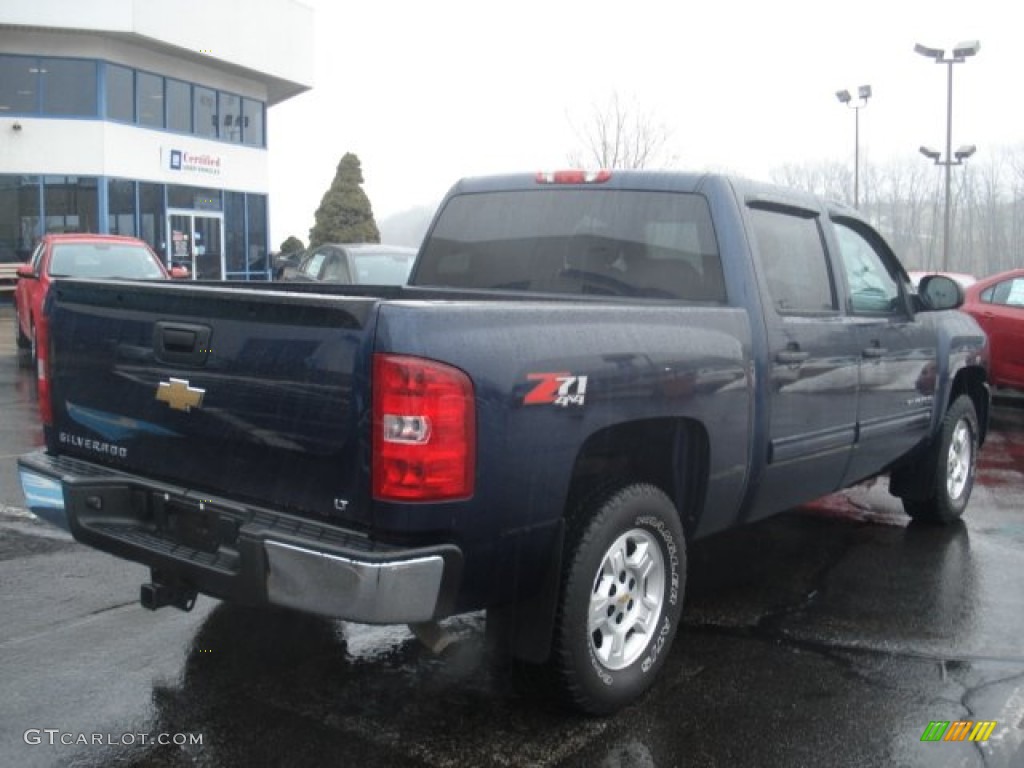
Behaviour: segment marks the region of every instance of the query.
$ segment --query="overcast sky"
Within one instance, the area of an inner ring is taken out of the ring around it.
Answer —
[[[1024,144],[1024,97],[1016,93],[1024,66],[1024,3],[1019,0],[851,0],[719,0],[715,3],[643,0],[520,0],[516,2],[377,0],[302,0],[315,9],[314,89],[269,110],[272,248],[292,233],[306,242],[316,208],[344,152],[356,152],[362,163],[366,190],[378,220],[410,208],[435,204],[456,179],[469,175],[566,167],[566,155],[580,144],[574,131],[614,91],[669,128],[676,168],[723,169],[760,179],[785,162],[853,161],[854,113],[837,102],[834,91],[870,83],[874,94],[861,116],[861,163],[917,158],[920,144],[945,149],[946,68],[912,52],[915,42],[946,50],[963,40],[979,39],[981,53],[954,68],[953,145],[977,144],[976,163],[992,162],[995,148]]]

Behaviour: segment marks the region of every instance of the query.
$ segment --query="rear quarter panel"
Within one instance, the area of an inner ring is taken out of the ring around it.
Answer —
[[[471,593],[475,579],[485,586],[505,560],[533,550],[540,558],[564,511],[576,457],[587,438],[606,428],[645,419],[687,419],[704,426],[710,437],[709,478],[701,528],[722,515],[713,528],[726,527],[737,514],[747,478],[752,420],[752,377],[749,324],[745,310],[723,307],[527,300],[514,302],[392,302],[381,307],[375,350],[437,359],[466,371],[474,382],[477,407],[477,462],[476,495],[469,501],[434,505],[376,504],[373,523],[379,531],[456,531],[464,552],[472,553],[463,582]],[[574,402],[562,406],[553,402],[548,382],[553,374],[575,378],[566,388]],[[580,377],[587,377],[581,392]]]

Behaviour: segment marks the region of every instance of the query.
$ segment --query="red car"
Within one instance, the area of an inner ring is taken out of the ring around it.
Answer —
[[[996,274],[980,280],[965,290],[965,301],[961,309],[974,317],[988,335],[990,347],[990,379],[995,386],[1024,390],[1024,269],[1016,269]]]
[[[42,311],[44,301],[53,278],[60,277],[154,279],[158,280],[187,276],[187,271],[179,272],[177,267],[169,273],[160,260],[144,241],[132,237],[89,234],[49,234],[42,237],[29,262],[18,267],[14,299],[16,316],[15,333],[18,347],[31,350],[30,359],[34,365],[38,357],[38,350],[45,348],[45,318]]]

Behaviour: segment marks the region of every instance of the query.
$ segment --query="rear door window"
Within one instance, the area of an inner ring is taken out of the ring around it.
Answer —
[[[749,213],[761,266],[773,306],[780,315],[837,312],[838,306],[830,268],[817,216],[795,210],[751,207]]]

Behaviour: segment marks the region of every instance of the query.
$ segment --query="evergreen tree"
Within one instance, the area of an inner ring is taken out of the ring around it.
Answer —
[[[322,199],[320,205],[315,214],[315,225],[310,231],[310,249],[325,242],[370,243],[380,243],[380,234],[374,219],[370,202],[361,186],[363,179],[360,162],[354,153],[346,153],[339,162],[334,180]]]
[[[283,241],[279,249],[281,254],[287,254],[304,250],[305,247],[302,241],[298,238],[294,236],[290,236]]]

